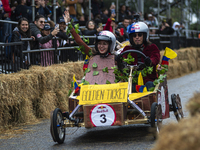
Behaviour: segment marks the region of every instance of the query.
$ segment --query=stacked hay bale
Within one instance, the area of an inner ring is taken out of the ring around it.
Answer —
[[[200,69],[200,49],[198,48],[191,47],[189,48],[185,48],[177,50],[174,51],[177,53],[177,57],[175,59],[169,60],[169,65],[168,74],[167,72],[168,79],[171,78],[173,78],[184,75],[188,73],[196,71]],[[163,56],[164,52],[165,51],[161,51],[161,56]],[[162,57],[161,58],[162,60]]]
[[[71,87],[71,81],[73,81],[73,75],[75,74],[77,79],[81,79],[83,76],[83,69],[82,71],[83,62],[72,62],[58,65],[54,65],[47,67],[33,66],[28,70],[24,70],[17,73],[10,74],[4,75],[6,74],[0,74],[0,96],[1,94],[0,101],[0,127],[5,127],[8,125],[16,125],[14,124],[29,122],[34,121],[38,118],[46,118],[50,116],[50,112],[57,107],[61,108],[64,111],[68,111],[68,92]]]
[[[190,117],[186,119],[181,120],[178,124],[176,123],[170,124],[164,127],[159,134],[158,139],[156,142],[155,146],[152,150],[199,150],[200,148],[200,129],[199,125],[200,121],[200,93],[196,93],[193,98],[191,98],[187,106],[188,109],[190,113]]]

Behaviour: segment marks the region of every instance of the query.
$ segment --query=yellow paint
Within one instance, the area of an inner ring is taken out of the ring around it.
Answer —
[[[120,47],[122,48],[131,44],[129,43],[131,42],[127,41],[122,44],[124,46]]]
[[[144,92],[142,93],[133,93],[129,95],[129,99],[132,100],[133,100],[143,97],[152,93],[154,92]]]
[[[144,85],[143,78],[141,73],[140,71],[138,78],[138,85]]]
[[[76,98],[77,99],[79,100],[79,105],[86,105],[104,103],[110,103],[123,102],[127,102],[127,98],[128,82],[124,82],[122,83],[109,84],[95,85],[85,85],[81,86],[80,94],[81,95]]]

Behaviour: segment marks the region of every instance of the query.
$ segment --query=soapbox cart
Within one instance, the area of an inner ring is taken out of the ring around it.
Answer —
[[[74,96],[74,92],[70,95],[69,100],[69,112],[62,112],[61,109],[57,108],[51,113],[51,121],[50,130],[52,137],[54,141],[60,144],[64,142],[65,138],[65,133],[66,127],[80,127],[91,128],[101,126],[118,126],[134,124],[149,124],[154,130],[157,134],[159,132],[162,122],[162,120],[170,117],[169,111],[173,111],[175,115],[177,120],[183,117],[181,102],[179,95],[173,94],[171,96],[171,104],[169,104],[168,91],[167,80],[165,77],[164,82],[157,84],[153,92],[132,93],[132,72],[140,68],[144,64],[140,62],[136,65],[128,65],[123,62],[121,58],[125,55],[129,53],[139,53],[142,57],[147,58],[144,54],[139,51],[135,50],[129,50],[124,52],[119,56],[117,60],[118,68],[122,67],[122,64],[129,68],[129,77],[128,82],[114,83],[115,76],[112,68],[115,64],[114,55],[110,55],[106,58],[102,58],[98,55],[93,57],[90,61],[88,67],[92,70],[85,75],[85,80],[89,81],[90,85],[82,85],[80,89],[80,93],[78,96]],[[91,75],[93,71],[99,71],[99,75],[95,76]],[[92,65],[95,61],[98,65],[98,68],[93,68]],[[102,72],[102,68],[108,67],[108,72]],[[106,84],[106,79],[112,83],[110,84]]]

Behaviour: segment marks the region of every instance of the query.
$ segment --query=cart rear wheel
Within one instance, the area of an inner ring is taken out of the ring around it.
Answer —
[[[161,105],[159,105],[155,102],[154,102],[151,107],[151,118],[150,116],[151,122],[151,127],[152,127],[155,134],[160,133],[159,132],[162,125],[162,114]],[[155,137],[157,135],[153,136]]]
[[[56,142],[56,141],[53,130],[53,111],[51,111],[50,116],[50,132],[54,142]]]
[[[53,113],[52,126],[52,132],[53,130],[52,134],[53,136],[51,137],[55,137],[53,139],[55,138],[55,141],[59,143],[60,144],[62,144],[64,142],[65,138],[65,128],[63,127],[64,123],[62,112],[59,108],[56,108]]]
[[[176,94],[172,94],[171,96],[171,100],[173,108],[173,111],[175,116],[178,122],[179,121],[181,120],[179,119],[185,117],[183,116],[182,107],[181,101],[178,93],[176,96]]]

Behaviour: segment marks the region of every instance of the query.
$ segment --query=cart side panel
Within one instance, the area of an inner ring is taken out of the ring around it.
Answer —
[[[167,78],[166,79],[165,77],[164,82],[160,83],[157,93],[157,103],[160,104],[161,104],[162,114],[162,119],[165,119],[170,117],[169,112],[169,104],[168,93]]]
[[[151,106],[153,102],[157,102],[156,95],[156,93],[152,93],[152,94],[142,97],[138,99],[132,101],[138,105],[144,112],[145,110],[146,115],[149,116],[150,116],[150,112]],[[128,108],[128,113],[127,118],[128,120],[139,119],[143,119],[143,116],[141,115],[139,116],[140,113],[136,111],[133,107],[129,105]]]
[[[69,98],[69,112],[71,113],[75,108],[78,104],[79,102],[79,100],[71,98]],[[82,107],[77,111],[79,112],[83,112],[83,107]]]
[[[123,125],[125,114],[126,112],[125,111],[126,107],[124,103],[114,103],[112,104],[108,104],[111,105],[113,107],[116,113],[116,119],[113,125],[114,126],[119,126]],[[84,120],[85,126],[86,128],[90,128],[94,127],[94,126],[90,119],[90,115],[91,115],[90,113],[93,108],[96,105],[85,105],[84,108]]]

